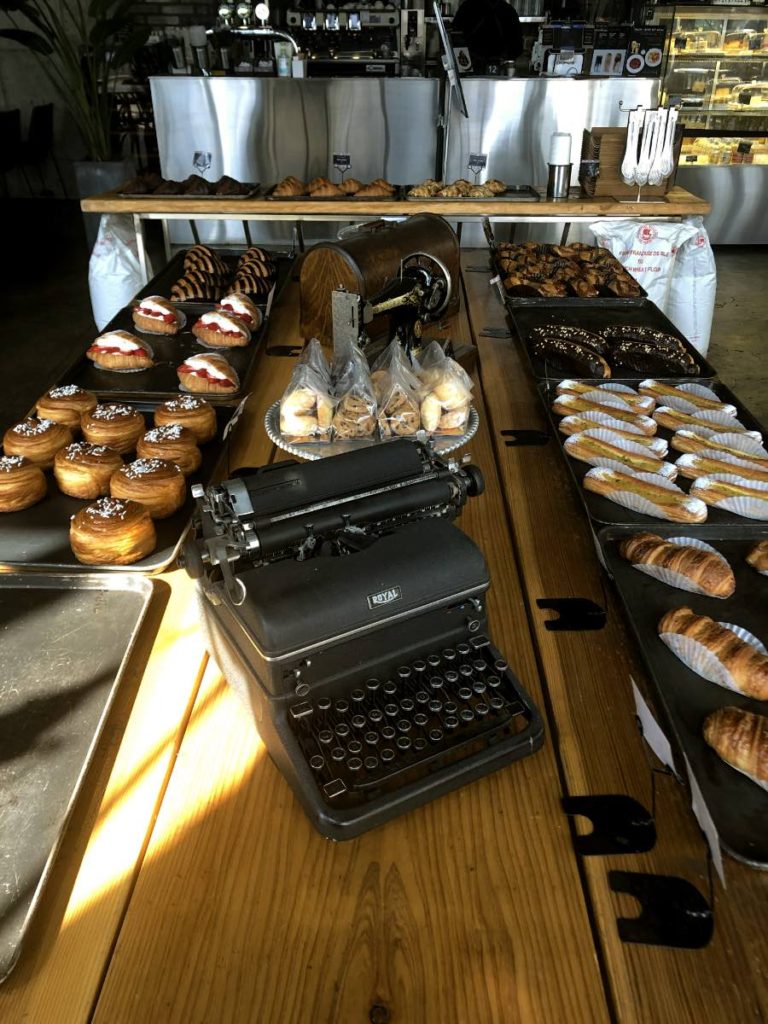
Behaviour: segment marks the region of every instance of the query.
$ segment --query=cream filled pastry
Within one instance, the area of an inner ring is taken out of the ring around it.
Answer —
[[[154,550],[157,540],[154,526],[147,507],[137,502],[109,497],[103,497],[81,509],[73,516],[70,525],[70,545],[78,561],[85,564],[131,564],[147,556]]]
[[[52,466],[56,452],[72,441],[72,432],[66,425],[47,419],[37,419],[33,417],[28,417],[6,431],[3,438],[3,444],[6,455],[22,455],[46,470]]]
[[[99,368],[114,370],[141,370],[153,366],[153,352],[149,345],[126,331],[118,330],[105,333],[97,338],[86,352],[86,356]]]
[[[181,318],[174,304],[169,300],[161,296],[150,296],[138,300],[134,307],[132,315],[135,326],[139,329],[156,333],[172,335],[178,333],[181,325]]]
[[[82,441],[70,444],[58,451],[54,461],[54,476],[61,491],[70,496],[83,499],[92,499],[109,494],[109,481],[114,472],[122,466],[122,459],[116,450],[104,445],[97,445]]]
[[[248,345],[251,339],[250,330],[240,318],[234,314],[219,310],[215,310],[202,315],[192,327],[192,332],[201,343],[213,347],[242,347]]]
[[[186,494],[186,486],[184,476],[179,466],[175,463],[166,459],[156,458],[140,458],[118,469],[113,475],[110,482],[110,493],[115,498],[135,500],[145,506],[153,519],[165,518],[171,515],[183,505]]]
[[[164,402],[155,409],[154,420],[156,426],[164,426],[170,424],[180,424],[188,429],[194,436],[198,444],[203,444],[211,440],[216,436],[217,428],[216,414],[212,406],[205,400],[193,395],[184,395],[177,398]]]
[[[41,500],[47,494],[47,486],[43,470],[24,456],[18,455],[0,456],[0,512],[12,512],[26,509]]]
[[[194,393],[231,394],[237,392],[240,386],[239,377],[234,369],[223,356],[215,354],[193,356],[189,358],[176,369],[182,388]]]
[[[220,300],[217,309],[233,314],[245,324],[251,330],[257,329],[262,323],[262,315],[258,306],[245,295],[239,292],[230,292]]]
[[[79,430],[81,417],[83,413],[92,411],[98,403],[96,395],[92,392],[72,384],[52,388],[38,400],[36,408],[39,417],[49,419],[63,424],[74,431]]]
[[[146,430],[146,424],[143,415],[128,405],[117,403],[98,405],[93,412],[83,415],[81,422],[81,427],[84,438],[91,443],[107,445],[122,454],[132,451],[135,447],[138,440]]]
[[[136,447],[138,457],[146,459],[158,458],[171,461],[178,465],[184,474],[188,475],[198,469],[201,463],[201,454],[196,442],[194,434],[188,429],[180,424],[169,424],[164,426],[156,427],[146,433],[139,440]]]

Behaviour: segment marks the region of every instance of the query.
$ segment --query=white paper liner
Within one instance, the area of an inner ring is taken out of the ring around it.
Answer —
[[[715,654],[704,645],[690,637],[674,633],[660,633],[660,638],[673,653],[690,669],[705,679],[732,691],[745,695],[743,690],[737,686],[731,674]],[[764,655],[768,653],[762,643],[748,631],[739,626],[720,621],[719,625],[729,630],[744,642],[749,644]]]
[[[187,319],[185,312],[177,309],[176,311],[178,319],[178,328],[176,332],[171,333],[153,330],[144,327],[140,327],[134,323],[134,329],[141,334],[148,334],[168,338],[174,338],[186,327]]]
[[[606,414],[595,411],[586,411],[588,412],[576,413],[570,416],[564,417],[560,424],[560,428],[563,433],[569,433],[567,428],[572,425],[578,419],[587,420],[596,427],[602,426],[608,429],[619,430],[634,434],[643,435],[643,431],[635,424],[615,419]],[[570,433],[578,432],[573,430]]]
[[[706,411],[719,412],[732,418],[736,416],[737,411],[735,406],[722,403],[721,410],[715,410],[703,409],[687,398],[683,396],[670,396],[664,396],[665,405],[679,411],[692,415],[697,415]]]
[[[697,496],[714,481],[722,481],[736,484],[766,493],[764,499],[744,495],[728,496],[714,502],[706,502],[713,507],[726,510],[743,517],[764,521],[768,520],[768,483],[760,481],[750,480],[731,474],[713,474],[695,479],[689,491],[691,495]]]
[[[614,394],[625,401],[632,410],[649,413],[654,409],[656,402],[651,395],[641,395],[635,390],[627,385],[614,382],[607,382],[603,384],[596,385],[590,390],[594,394],[600,395],[600,402],[604,399],[605,393]],[[574,394],[585,398],[588,391],[581,381],[573,379],[564,379],[557,386],[557,394]]]
[[[220,345],[222,344],[216,345],[210,344],[195,336],[195,340],[196,344],[205,349],[211,351],[225,350],[228,351],[248,348],[251,343],[250,341],[245,345]]]
[[[666,429],[684,429],[703,437],[708,438],[714,434],[726,432],[744,434],[762,443],[762,435],[757,431],[748,430],[735,418],[718,411],[697,409],[694,414],[701,423],[682,423],[672,427],[666,426]],[[659,417],[669,411],[676,412],[670,405],[657,406],[653,417],[659,424],[664,425]]]
[[[768,460],[768,451],[762,444],[748,433],[735,433],[724,432],[711,435],[708,439],[731,448],[735,448],[742,452],[746,455],[755,456],[763,460]]]
[[[667,585],[696,594],[712,597],[718,597],[696,585],[688,576],[661,566],[649,564],[632,563],[634,568]],[[730,564],[724,556],[713,547],[698,539],[689,537],[669,537],[666,542],[678,545],[692,547],[706,551],[717,557],[730,571]],[[726,601],[727,597],[718,598]]]
[[[648,447],[635,443],[608,430],[596,427],[571,436],[564,443],[565,450],[573,458],[597,467],[604,467],[623,472],[633,472],[632,467],[618,460],[606,455],[598,454],[590,454],[586,456],[576,453],[575,448],[583,438],[588,437],[603,441],[629,453],[648,458],[655,454]],[[664,462],[658,459],[658,467],[648,472],[673,480],[677,475],[677,469],[673,464]]]
[[[646,498],[633,492],[617,489],[609,494],[602,495],[615,503],[644,515],[671,521],[678,521],[670,518],[667,507],[658,505]],[[683,500],[682,507],[687,508],[694,518],[692,521],[699,522],[705,521],[707,517],[707,508],[705,503],[699,499],[686,494],[672,482],[656,474],[635,472],[630,474],[637,480],[644,481],[677,493]],[[605,472],[601,467],[589,471],[585,476],[584,480],[597,477]],[[622,472],[627,472],[625,467]]]
[[[652,435],[656,433],[657,425],[653,419],[633,409],[620,400],[612,396],[604,396],[594,392],[578,395],[568,394],[558,395],[552,409],[555,414],[563,416],[575,415],[586,416],[590,413],[597,413],[614,421],[609,425],[615,428],[617,423],[628,423],[637,428],[637,432]],[[566,412],[562,412],[554,408],[555,403],[568,410],[572,402],[586,402],[602,405],[603,409],[581,411],[575,408]],[[611,409],[624,413],[632,414],[633,420],[626,421],[616,416],[611,416]]]
[[[728,466],[733,467],[732,471],[734,475],[749,479],[748,475],[739,473],[739,469],[755,470],[759,469],[758,465],[754,462],[739,458],[728,453],[719,451],[715,449],[704,449],[695,453],[685,453],[676,460],[676,465],[681,469],[689,469],[695,473],[694,478],[708,472],[704,470],[695,474],[698,463],[704,459],[715,460]],[[763,470],[768,477],[768,463]],[[730,473],[729,469],[723,469],[723,473]]]
[[[584,393],[578,396],[583,400],[617,408],[630,413],[634,412],[632,406],[623,399],[617,393],[607,393],[603,391],[595,389]]]

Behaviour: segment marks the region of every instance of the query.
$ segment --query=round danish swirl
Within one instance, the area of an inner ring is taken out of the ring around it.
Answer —
[[[82,414],[94,410],[98,402],[96,395],[92,392],[81,388],[73,384],[52,388],[38,400],[36,410],[39,417],[49,419],[61,423],[70,428],[73,432],[79,431]]]
[[[194,436],[198,444],[203,444],[211,440],[216,436],[217,424],[215,412],[212,406],[205,400],[192,395],[184,395],[165,402],[157,407],[154,414],[154,422],[156,426],[165,426],[171,424],[179,424],[187,428]]]
[[[156,533],[148,509],[137,502],[107,497],[103,497],[81,509],[72,518],[70,526],[70,543],[74,554],[81,563],[90,565],[103,564],[124,565],[131,564],[151,554],[156,545]]]
[[[43,471],[39,466],[20,455],[0,455],[0,512],[12,512],[26,509],[41,500],[47,494],[47,485]]]
[[[45,469],[51,468],[57,451],[72,441],[72,432],[66,425],[47,419],[37,419],[33,417],[28,417],[6,431],[2,441],[6,455],[21,455]]]
[[[173,514],[183,505],[186,495],[186,487],[184,475],[178,465],[168,460],[156,458],[140,458],[135,461],[118,469],[113,475],[110,484],[110,493],[114,498],[127,499],[139,502],[146,507],[153,519],[165,518]]]
[[[75,442],[58,451],[54,463],[54,476],[61,491],[70,496],[83,499],[92,499],[109,494],[109,482],[112,475],[123,464],[120,454],[112,448],[102,445],[95,445],[88,442]]]
[[[146,433],[138,442],[136,448],[139,458],[167,459],[177,464],[184,474],[188,475],[198,469],[201,463],[201,453],[196,443],[194,434],[187,428],[179,424],[171,424],[164,426],[156,427]]]
[[[135,449],[136,443],[147,428],[143,415],[128,405],[114,403],[99,405],[90,413],[85,414],[81,420],[81,427],[84,438],[93,444],[107,445],[122,455]]]

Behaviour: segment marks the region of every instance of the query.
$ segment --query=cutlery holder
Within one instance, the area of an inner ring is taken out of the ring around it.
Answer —
[[[624,198],[637,197],[638,186],[625,184],[621,176],[621,167],[626,146],[627,128],[594,127],[583,132],[579,181],[583,192],[588,196]],[[674,183],[683,137],[682,125],[678,124],[676,128],[674,146],[675,167],[671,175],[658,186],[642,185],[642,196],[665,196]],[[642,142],[642,130],[639,137]]]

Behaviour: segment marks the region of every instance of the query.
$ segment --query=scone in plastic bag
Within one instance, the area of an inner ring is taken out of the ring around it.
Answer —
[[[330,440],[334,408],[329,385],[311,366],[299,364],[294,371],[290,382],[280,401],[280,430],[286,440],[300,442],[324,442]]]
[[[337,359],[334,364],[336,409],[333,418],[333,435],[340,440],[370,440],[376,432],[376,420],[377,404],[366,359],[362,352],[355,344],[349,347],[346,359],[341,360]]]
[[[461,435],[466,431],[469,419],[472,383],[470,377],[456,361],[445,355],[438,342],[434,341],[427,348],[422,360],[420,378],[422,384],[421,423],[424,430],[431,434]]]
[[[399,341],[395,340],[385,350],[375,364],[371,377],[378,406],[378,424],[381,437],[386,438],[397,436],[411,436],[420,429],[420,382],[409,366],[408,360]]]

